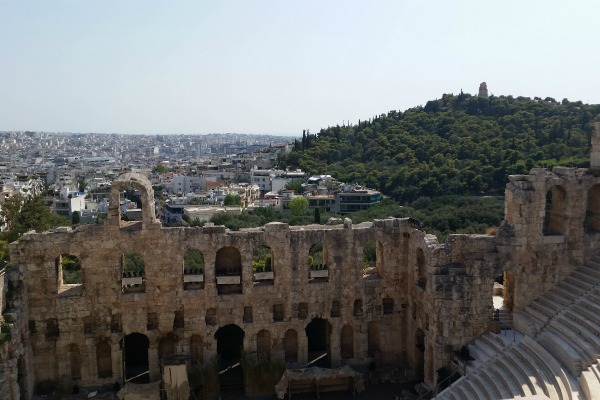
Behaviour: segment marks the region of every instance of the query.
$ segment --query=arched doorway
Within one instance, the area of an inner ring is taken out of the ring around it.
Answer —
[[[298,361],[298,335],[296,331],[292,329],[286,331],[284,338],[285,357],[285,361],[291,363]]]
[[[230,324],[218,329],[214,336],[217,343],[217,353],[220,359],[219,374],[219,382],[221,391],[229,389],[238,389],[243,386],[243,373],[240,362],[243,349],[243,341],[245,333],[240,327],[234,324]]]
[[[513,294],[515,281],[515,277],[514,273],[505,271],[494,280],[492,291],[492,299],[494,311],[493,314],[493,320],[500,322],[500,329],[512,329],[513,324],[512,320]]]
[[[136,383],[149,383],[149,366],[148,359],[149,339],[145,335],[138,333],[133,333],[123,337],[123,357],[125,368],[124,372],[125,376],[125,382],[130,381]]]
[[[326,319],[316,318],[309,323],[305,329],[308,341],[308,364],[322,367],[329,368],[331,360],[330,353],[330,344],[331,326]]]
[[[341,333],[340,345],[341,351],[341,358],[345,359],[354,358],[354,342],[353,327],[347,324],[342,327]]]

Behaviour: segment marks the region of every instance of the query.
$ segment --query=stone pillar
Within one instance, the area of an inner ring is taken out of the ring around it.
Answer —
[[[152,340],[149,347],[148,352],[148,359],[149,369],[150,381],[153,382],[161,378],[160,364],[158,354],[158,345],[155,340]]]
[[[302,364],[306,364],[308,361],[308,339],[304,331],[299,329],[298,334],[298,362]]]
[[[600,122],[596,122],[594,131],[592,135],[591,142],[590,169],[596,169],[600,168]]]
[[[340,347],[341,346],[340,341],[341,329],[338,323],[332,324],[331,328],[331,332],[329,340],[330,340],[330,352],[331,366],[334,368],[341,366],[342,363]]]

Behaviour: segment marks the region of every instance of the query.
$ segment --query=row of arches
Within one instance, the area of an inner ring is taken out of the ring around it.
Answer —
[[[141,253],[133,251],[123,253],[121,260],[121,273],[123,280],[124,291],[129,291],[143,284],[145,273],[145,261]],[[77,256],[69,253],[64,253],[56,258],[55,263],[57,279],[59,288],[65,285],[75,285],[83,283],[82,263]],[[267,246],[258,246],[253,250],[252,261],[252,270],[255,282],[263,284],[273,284],[275,260],[272,249]],[[215,259],[215,273],[217,277],[226,276],[238,276],[242,274],[242,257],[240,251],[235,247],[229,246],[218,250]],[[203,253],[197,249],[187,248],[184,253],[183,262],[183,273],[187,282],[198,283],[204,280],[189,278],[189,276],[203,276],[205,269],[205,261]],[[316,243],[310,247],[307,258],[307,266],[310,271],[318,271],[327,270],[327,246],[322,243]],[[368,268],[375,267],[377,260],[377,244],[376,240],[370,240],[363,246],[363,257],[362,268]],[[310,277],[323,277],[323,274],[311,273]],[[191,288],[202,287],[204,285],[185,285]]]
[[[237,325],[231,324],[218,329],[214,335],[217,353],[220,357],[223,368],[239,361],[244,351],[249,352],[256,351],[257,361],[271,361],[274,341],[270,330],[262,329],[256,335],[256,349],[244,349],[245,331]],[[122,350],[124,380],[139,383],[149,382],[149,375],[150,364],[149,359],[150,341],[146,335],[136,332],[124,336],[119,345]],[[331,366],[331,344],[332,326],[326,319],[314,318],[305,328],[307,356],[308,363],[323,366]],[[115,378],[113,368],[113,346],[107,338],[96,343],[96,364],[97,378],[102,379]],[[344,324],[339,332],[340,359],[350,359],[355,357],[355,328],[349,324]],[[283,336],[283,358],[286,363],[297,363],[299,359],[299,332],[294,329],[288,329]],[[68,358],[71,378],[75,381],[82,380],[82,352],[77,344],[70,344],[68,348]],[[164,337],[158,343],[158,362],[164,361],[177,354],[178,340],[173,334]],[[368,357],[375,357],[380,350],[380,326],[378,322],[371,322],[367,329]],[[200,335],[193,335],[189,338],[188,357],[192,364],[201,364],[203,360],[204,344]]]

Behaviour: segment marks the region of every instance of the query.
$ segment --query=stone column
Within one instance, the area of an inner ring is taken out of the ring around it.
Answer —
[[[148,352],[148,358],[150,381],[152,382],[157,380],[161,378],[160,364],[158,354],[158,343],[154,340],[152,340],[149,347]]]

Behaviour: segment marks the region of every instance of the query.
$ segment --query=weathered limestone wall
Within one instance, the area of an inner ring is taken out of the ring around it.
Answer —
[[[218,225],[199,228],[162,228],[153,215],[153,194],[148,182],[136,174],[121,177],[113,188],[113,198],[130,185],[141,191],[145,211],[141,223],[120,221],[118,209],[111,209],[107,225],[60,229],[45,234],[27,234],[10,248],[15,284],[21,286],[22,303],[14,304],[22,329],[18,339],[8,345],[0,366],[7,386],[32,394],[33,384],[49,380],[67,389],[75,383],[90,387],[123,381],[123,337],[138,332],[149,338],[148,362],[152,381],[160,376],[159,352],[173,347],[173,354],[198,357],[206,364],[217,354],[216,332],[232,323],[244,331],[243,348],[253,358],[259,347],[274,359],[284,360],[291,345],[295,348],[298,363],[308,362],[308,340],[304,329],[316,318],[326,320],[329,361],[334,367],[346,363],[408,365],[408,373],[421,378],[433,388],[439,367],[448,366],[454,352],[490,329],[493,310],[492,295],[494,279],[505,275],[505,304],[517,312],[599,250],[600,228],[600,175],[585,169],[556,168],[552,171],[533,169],[530,175],[512,176],[506,190],[505,220],[495,235],[453,235],[443,244],[421,230],[418,221],[392,218],[354,225],[348,219],[331,224],[293,227],[277,222],[258,228],[233,233]],[[222,248],[241,259],[241,294],[219,294],[216,273]],[[131,293],[122,292],[122,256],[129,251],[139,252],[145,260],[144,290]],[[186,249],[198,249],[204,256],[204,289],[184,289],[183,259]],[[271,284],[255,284],[252,269],[253,249],[267,245],[272,252],[274,278]],[[59,258],[63,253],[77,256],[83,268],[82,285],[63,285]],[[307,258],[313,244],[323,244],[328,279],[310,279]],[[362,266],[364,246],[371,240],[376,240],[377,266],[366,274]],[[17,371],[29,371],[21,386],[16,384]],[[258,341],[259,333],[269,341]]]

